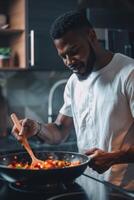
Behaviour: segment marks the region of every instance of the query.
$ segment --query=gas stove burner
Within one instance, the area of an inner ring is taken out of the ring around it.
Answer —
[[[67,184],[63,183],[53,184],[37,185],[28,185],[18,182],[14,183],[10,183],[9,185],[9,188],[15,191],[20,192],[26,193],[39,194],[57,194],[65,192],[69,189],[67,188],[73,187],[75,188],[76,183],[65,183]]]
[[[53,197],[48,198],[47,200],[89,200],[87,196],[84,192],[80,191],[82,192],[78,192],[66,193],[58,195],[57,195]]]

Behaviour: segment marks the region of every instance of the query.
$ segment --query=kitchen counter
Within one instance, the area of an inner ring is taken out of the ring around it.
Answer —
[[[130,200],[134,199],[134,192],[131,192],[124,189],[120,187],[114,185],[110,183],[96,178],[92,176],[90,176],[86,173],[85,173],[80,177],[78,179],[79,183],[82,185],[86,192],[88,197],[88,199],[95,200],[127,200],[131,199]],[[94,194],[91,198],[90,191],[92,190]],[[90,190],[89,188],[93,188]]]

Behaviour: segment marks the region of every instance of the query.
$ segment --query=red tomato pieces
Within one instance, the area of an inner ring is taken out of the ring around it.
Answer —
[[[23,163],[15,161],[14,161],[8,165],[9,168],[18,169],[43,169],[48,170],[46,169],[62,168],[74,166],[80,165],[80,161],[75,161],[71,162],[62,160],[46,159],[48,160],[45,160],[43,164],[39,163],[35,163],[37,164],[35,165],[34,166],[27,163]]]

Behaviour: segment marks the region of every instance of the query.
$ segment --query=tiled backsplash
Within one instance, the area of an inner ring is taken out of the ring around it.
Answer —
[[[4,119],[0,121],[0,136],[4,135],[5,129],[4,131],[6,126],[7,132],[9,135],[12,127],[12,124],[10,120],[10,114],[13,112],[17,113],[20,119],[21,118],[28,117],[26,118],[31,118],[40,122],[48,122],[48,98],[50,91],[50,90],[55,83],[60,80],[64,79],[68,79],[69,75],[70,77],[70,72],[44,71],[30,71],[26,70],[28,71],[19,71],[13,72],[15,71],[5,72],[0,72],[0,80],[1,92],[4,97],[6,101],[6,103],[1,101],[0,104],[2,109],[0,111],[0,118],[3,118],[3,116],[6,118],[7,124],[2,121],[4,121]],[[56,89],[55,91],[55,95],[53,95],[53,105],[54,117],[57,113],[58,115],[58,110],[59,110],[63,103],[63,93],[65,85],[64,83],[63,85]],[[75,140],[75,136],[74,132],[70,135],[73,135],[68,139],[71,140]],[[6,111],[7,109],[7,114],[3,115]],[[4,111],[4,104],[6,108]],[[5,126],[5,127],[3,127],[3,122]]]

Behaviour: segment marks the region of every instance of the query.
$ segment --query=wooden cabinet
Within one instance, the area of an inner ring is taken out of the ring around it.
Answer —
[[[5,24],[0,26],[0,49],[7,49],[7,47],[10,51],[10,55],[8,55],[8,64],[4,65],[4,56],[3,58],[1,54],[0,57],[0,61],[1,63],[0,68],[8,69],[15,68],[25,68],[27,64],[26,61],[26,13],[26,9],[25,0],[0,0],[0,14],[4,15],[6,19]]]

